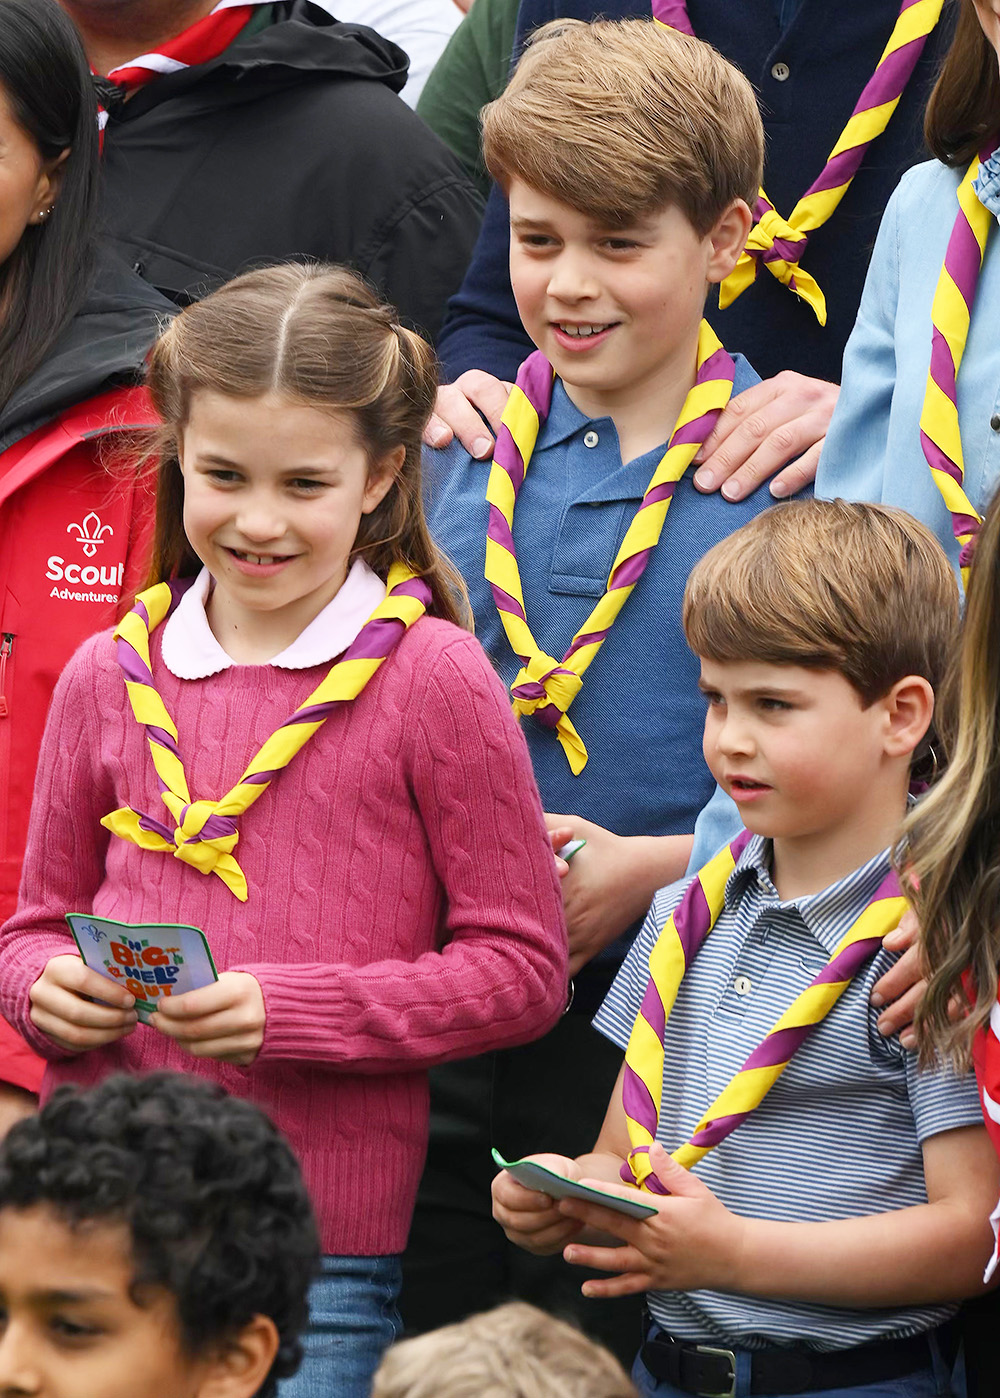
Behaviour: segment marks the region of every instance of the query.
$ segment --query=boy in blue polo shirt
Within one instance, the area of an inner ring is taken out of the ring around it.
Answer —
[[[583,1286],[591,1297],[646,1292],[651,1320],[632,1377],[645,1395],[843,1393],[921,1398],[950,1393],[938,1330],[963,1298],[975,1292],[991,1252],[989,1214],[997,1192],[997,1163],[988,1145],[972,1076],[917,1069],[916,1059],[878,1033],[869,990],[893,959],[880,940],[903,910],[889,861],[906,807],[912,764],[926,756],[934,699],[957,622],[957,589],[948,562],[929,531],[901,510],[806,500],[766,513],[714,548],[691,573],[683,618],[707,705],[703,751],[713,774],[737,803],[747,830],[697,876],[683,896],[660,894],[595,1023],[626,1055],[595,1149],[579,1159],[541,1157],[553,1169],[636,1199],[621,1179],[650,1179],[652,1218],[635,1223],[599,1205],[554,1201],[501,1175],[494,1182],[494,1212],[512,1241],[617,1275]],[[590,1246],[579,1232],[584,1223],[615,1234],[621,1247]]]
[[[679,420],[689,459],[709,428],[722,374],[729,372],[736,395],[759,380],[742,357],[710,356],[701,327],[706,292],[731,271],[744,247],[761,172],[763,136],[754,94],[745,79],[710,47],[646,20],[616,23],[558,22],[539,31],[502,96],[484,111],[484,158],[511,200],[511,280],[525,328],[544,355],[534,386],[552,393],[509,524],[527,624],[536,647],[526,668],[544,676],[601,604],[620,550]],[[483,1208],[492,1136],[507,1152],[577,1138],[582,1150],[597,1129],[618,1064],[589,1024],[657,888],[685,871],[695,818],[713,790],[699,751],[701,716],[694,665],[679,627],[683,588],[691,568],[709,547],[772,502],[765,488],[739,504],[696,492],[687,471],[674,488],[660,538],[645,553],[644,569],[589,666],[586,645],[571,661],[583,680],[566,715],[588,757],[583,770],[541,712],[528,712],[523,722],[545,808],[587,841],[564,878],[575,999],[555,1032],[526,1050],[439,1071],[433,1077],[431,1148],[404,1273],[403,1314],[408,1325],[427,1329],[516,1295],[544,1306],[579,1306],[548,1272],[530,1278]],[[424,456],[431,530],[467,581],[479,636],[505,683],[516,689],[525,654],[502,617],[511,554],[490,551],[505,577],[494,590],[486,579],[487,535],[502,527],[486,496],[489,468],[456,447]],[[616,1344],[617,1316],[609,1309],[610,1328],[595,1329],[620,1352],[631,1347],[634,1320],[622,1316],[626,1337]],[[545,709],[560,680],[527,683]],[[621,574],[633,579],[643,559],[630,555]],[[565,1084],[554,1102],[549,1084]]]

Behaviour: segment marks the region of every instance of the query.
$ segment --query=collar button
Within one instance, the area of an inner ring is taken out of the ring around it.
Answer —
[[[597,446],[599,442],[599,436],[597,432],[593,430],[589,430],[584,434],[583,441],[584,445],[588,448],[593,448]]]

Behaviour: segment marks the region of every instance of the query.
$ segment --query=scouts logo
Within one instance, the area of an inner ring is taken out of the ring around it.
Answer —
[[[67,533],[76,531],[85,556],[89,558],[94,557],[98,546],[104,542],[104,535],[113,535],[113,528],[109,525],[103,524],[96,512],[92,511],[86,515],[81,524],[70,523],[67,527]]]

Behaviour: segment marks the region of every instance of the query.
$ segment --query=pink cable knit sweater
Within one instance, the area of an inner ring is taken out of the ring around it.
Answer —
[[[353,1255],[394,1254],[405,1244],[428,1133],[426,1069],[435,1063],[529,1040],[550,1028],[566,1001],[566,937],[558,885],[526,747],[479,642],[446,622],[425,617],[409,631],[357,700],[332,716],[242,819],[236,855],[249,880],[249,901],[241,904],[217,877],[109,835],[98,821],[121,804],[164,817],[147,742],[129,707],[109,633],[90,638],[70,661],[55,692],[41,753],[18,909],[0,934],[0,1010],[49,1061],[45,1084],[91,1083],[118,1069],[139,1072],[165,1067],[203,1073],[260,1105],[283,1128],[302,1163],[319,1215],[325,1251]],[[128,922],[181,921],[204,929],[219,968],[250,971],[263,987],[267,1018],[262,1051],[247,1070],[190,1058],[147,1025],[108,1048],[67,1056],[31,1025],[27,993],[51,956],[75,950],[62,914],[86,910]],[[232,785],[259,746],[318,683],[328,667],[295,671],[240,665],[205,680],[179,681],[161,663],[158,634],[151,647],[156,683],[177,726],[192,795],[216,797]]]

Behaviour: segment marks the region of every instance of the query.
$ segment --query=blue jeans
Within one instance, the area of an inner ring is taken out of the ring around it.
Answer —
[[[952,1374],[933,1342],[934,1365],[897,1379],[845,1388],[829,1389],[798,1395],[798,1398],[965,1398],[964,1366],[960,1360]],[[691,1398],[684,1391],[663,1380],[656,1380],[637,1355],[632,1372],[632,1379],[642,1398]],[[736,1359],[735,1398],[745,1398],[750,1392],[750,1372],[752,1352],[738,1349],[734,1351]]]
[[[309,1326],[303,1338],[305,1356],[297,1374],[279,1384],[279,1398],[368,1398],[373,1376],[385,1351],[401,1332],[402,1324],[396,1305],[401,1283],[401,1265],[399,1255],[379,1257],[327,1256],[322,1257],[320,1274],[309,1291]]]

